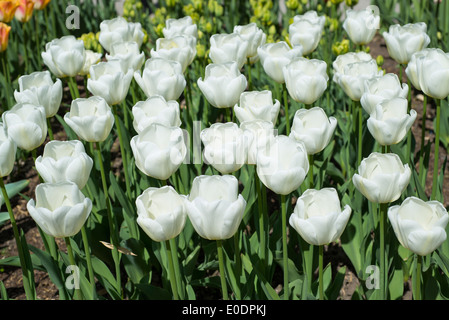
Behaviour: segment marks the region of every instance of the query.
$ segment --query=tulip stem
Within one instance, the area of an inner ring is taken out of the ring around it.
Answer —
[[[251,64],[249,56],[247,59],[247,65],[246,63],[247,68],[248,80],[248,90],[251,91],[253,90],[252,79],[251,70],[252,72],[251,68]]]
[[[381,300],[386,300],[386,291],[387,287],[386,282],[386,273],[387,275],[385,256],[385,232],[386,216],[386,212],[388,207],[388,203],[381,203],[380,206],[380,280]]]
[[[309,154],[311,155],[308,155],[309,163],[309,173],[308,171],[309,179],[309,189],[313,189],[314,187],[313,167],[314,165],[314,158],[313,154]]]
[[[241,270],[242,266],[240,254],[240,247],[239,243],[240,237],[240,232],[237,228],[237,232],[234,234],[233,238],[234,242],[235,262],[235,275],[237,280],[236,282],[236,286],[234,290],[236,300],[240,300],[241,298],[240,283]]]
[[[416,265],[416,269],[415,286],[416,292],[414,292],[414,300],[422,300],[421,291],[421,281],[422,261],[422,256],[417,254],[416,256],[416,260],[417,264]]]
[[[168,263],[168,269],[170,282],[173,294],[174,300],[179,300],[178,293],[176,277],[174,267],[173,258],[171,250],[170,242],[167,240],[166,242],[165,240],[166,248],[166,252]]]
[[[323,279],[323,250],[324,246],[323,245],[319,245],[319,300],[324,300]]]
[[[179,298],[184,301],[185,295],[185,290],[184,283],[182,279],[182,277],[179,260],[178,255],[176,250],[172,250],[172,254],[174,266],[174,270],[177,284]],[[170,248],[178,248],[175,238],[173,238],[169,240]]]
[[[436,199],[436,195],[438,186],[438,175],[439,155],[440,125],[441,101],[440,99],[436,99],[436,118],[435,135],[434,158],[433,179],[432,190],[431,199],[434,200]]]
[[[76,77],[69,77],[69,83],[71,88],[72,98],[74,100],[80,98],[80,94],[78,88],[75,78]],[[73,93],[72,91],[73,89]]]
[[[289,290],[288,267],[288,258],[287,235],[287,224],[286,203],[286,199],[285,195],[281,195],[281,200],[282,222],[282,233],[283,263],[284,271],[283,269],[284,275],[284,300],[288,300],[289,298]]]
[[[423,109],[422,116],[421,137],[421,144],[419,160],[419,181],[420,179],[422,185],[425,186],[425,182],[426,178],[425,179],[424,157],[424,151],[425,143],[426,129],[427,107],[427,96],[428,95],[424,94]]]
[[[127,197],[131,200],[131,192],[129,174],[128,160],[124,143],[122,128],[118,114],[118,111],[116,107],[113,108],[114,113],[115,123],[119,140],[121,156],[122,157],[123,169],[124,174],[125,178],[126,193]]]
[[[96,299],[97,297],[96,293],[96,289],[95,278],[92,266],[91,258],[91,254],[89,245],[89,241],[88,239],[86,229],[84,224],[81,229],[82,238],[84,246],[84,250],[85,252],[88,271],[90,283],[91,283],[92,289],[93,298]]]
[[[286,87],[286,83],[284,81],[283,88],[283,95],[285,112],[286,126],[286,135],[288,136],[290,133],[290,121],[288,103],[288,92]]]
[[[79,288],[80,281],[79,274],[76,267],[76,264],[74,256],[73,251],[69,237],[64,237],[65,241],[69,258],[69,261],[72,267],[74,267],[73,271],[73,277],[75,284],[75,299],[78,300],[82,300],[82,297],[81,292]]]
[[[362,156],[363,136],[363,114],[360,102],[357,102],[356,107],[356,112],[358,112],[358,151],[357,156],[358,154],[357,161],[357,169],[360,164],[362,160]]]
[[[50,118],[45,119],[47,120],[47,129],[49,137],[50,142],[51,141],[54,140],[54,137],[52,128],[50,120]]]
[[[12,98],[11,89],[11,78],[8,65],[7,55],[7,51],[5,51],[1,53],[2,66],[4,75],[5,75],[6,81],[6,90],[5,94],[6,98],[6,106],[7,106],[6,110],[7,110],[12,107],[11,96]]]
[[[216,240],[217,245],[217,249],[219,264],[219,270],[221,282],[223,300],[229,300],[228,295],[226,279],[225,275],[224,260],[222,241],[223,240]]]
[[[410,158],[413,156],[411,150],[412,130],[408,130],[407,137],[406,145],[407,147],[406,151],[407,153],[407,158],[406,158],[408,163],[413,164],[413,159]],[[410,114],[411,108],[411,83],[409,78],[407,81],[409,89],[408,94],[408,114]],[[423,115],[424,119],[425,119],[424,113]]]
[[[26,260],[30,259],[28,250],[24,250],[21,239],[17,224],[15,219],[10,201],[7,192],[6,188],[3,181],[3,177],[0,177],[0,188],[2,192],[3,199],[8,211],[14,235],[16,243],[19,256],[19,260],[21,265],[23,277],[23,284],[27,299],[28,300],[35,300],[36,296],[34,286],[34,275],[32,270],[28,270],[26,264]],[[24,255],[28,255],[27,257]]]
[[[266,242],[265,225],[265,221],[263,197],[261,190],[260,180],[258,176],[257,172],[255,172],[255,182],[258,202],[259,224],[259,232],[260,256],[261,260],[263,263],[263,268],[265,268],[266,258]]]

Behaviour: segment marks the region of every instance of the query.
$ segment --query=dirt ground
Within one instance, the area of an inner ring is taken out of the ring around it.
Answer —
[[[351,270],[350,262],[338,244],[334,244],[325,247],[325,258],[335,263],[337,268],[348,266],[344,283],[340,293],[340,300],[349,300],[358,284],[357,278]],[[19,229],[25,232],[28,243],[43,250],[43,244],[35,224],[26,210],[26,201],[21,197],[17,196],[11,199]],[[3,281],[10,299],[24,300],[25,296],[22,284],[22,274],[20,268],[6,267],[0,267],[0,281]],[[22,194],[32,198],[34,189],[39,181],[33,166],[32,159],[21,160],[17,164],[11,176],[14,182],[23,179],[30,179],[30,184]],[[44,300],[55,300],[59,298],[58,291],[45,272],[35,271],[37,298]],[[10,224],[0,225],[0,259],[17,255],[16,245]],[[384,67],[387,72],[398,73],[396,62],[390,58],[382,37],[377,35],[370,46],[372,56],[376,57],[380,53],[384,58]],[[421,125],[423,102],[419,95],[413,94],[412,107],[417,111],[418,116],[412,128],[413,134],[417,144],[415,150],[420,150]],[[435,114],[434,105],[429,102],[427,108],[426,129],[427,135],[426,139],[435,140],[432,131],[433,126],[432,121]],[[433,159],[430,159],[430,167],[427,179],[427,191],[430,195],[433,165]],[[53,123],[55,130],[55,139],[64,139],[64,132],[58,129],[58,122],[54,119]],[[449,187],[447,182],[443,187],[445,206],[449,206]],[[446,151],[440,147],[440,168],[446,156]],[[406,283],[404,299],[411,299],[411,293],[408,285]],[[445,181],[449,181],[449,168],[445,168],[446,176]],[[64,243],[58,242],[60,249],[64,250]],[[70,100],[70,95],[66,91],[65,96]],[[42,150],[38,150],[38,154],[42,154]],[[404,75],[403,82],[407,80]]]

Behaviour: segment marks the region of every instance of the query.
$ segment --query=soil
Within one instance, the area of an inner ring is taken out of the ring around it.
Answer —
[[[346,274],[343,286],[340,292],[339,300],[349,300],[359,283],[349,260],[337,242],[325,247],[325,263],[332,262],[334,268],[340,268],[346,266]],[[27,200],[20,196],[16,196],[11,199],[15,217],[19,228],[23,230],[28,243],[40,249],[44,248],[39,232],[34,222],[28,213],[26,207]],[[33,166],[33,161],[31,157],[23,159],[19,159],[14,170],[5,182],[16,181],[27,178],[30,182],[23,195],[30,198],[34,197],[34,190],[39,181],[37,174]],[[22,284],[22,273],[20,268],[10,267],[0,267],[0,279],[4,284],[10,299],[22,300],[26,299]],[[37,298],[43,300],[59,300],[58,291],[46,273],[41,271],[34,271],[36,283]],[[10,223],[0,226],[0,259],[17,255],[17,250]],[[398,73],[397,63],[389,57],[383,38],[378,34],[370,44],[370,52],[373,57],[381,54],[384,58],[384,67],[387,72]],[[420,151],[421,124],[423,105],[422,96],[417,92],[413,92],[412,107],[417,111],[418,116],[412,128],[416,143],[416,150]],[[430,101],[427,106],[426,129],[426,141],[434,141],[433,126],[432,121],[435,115],[435,105]],[[57,121],[53,119],[52,124],[55,134],[55,139],[65,140],[64,131]],[[433,162],[433,151],[432,151],[427,179],[426,190],[427,194],[431,193]],[[443,188],[445,207],[449,207],[449,185],[445,184]],[[410,284],[406,282],[403,299],[407,300],[411,299]],[[447,155],[446,150],[440,147],[440,157],[439,162],[441,167]],[[113,165],[117,168],[122,164],[118,156]],[[63,105],[60,112],[62,116],[67,110],[67,105]],[[65,250],[64,242],[58,241],[58,245],[61,250]],[[70,95],[66,90],[64,101],[70,101]],[[449,177],[449,168],[445,169],[445,182]],[[279,285],[272,286],[278,290],[282,288],[282,278]],[[38,154],[42,154],[42,147],[38,150]],[[407,82],[404,74],[403,82]],[[80,86],[81,94],[84,86]]]

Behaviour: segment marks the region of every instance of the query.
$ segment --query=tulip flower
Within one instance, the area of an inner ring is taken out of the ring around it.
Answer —
[[[98,96],[93,96],[88,98],[80,98],[72,101],[70,111],[64,115],[64,120],[79,137],[88,142],[102,142],[108,137],[114,124],[114,116],[109,106],[105,100]]]
[[[301,57],[303,53],[302,45],[297,45],[292,48],[284,41],[274,43],[267,43],[257,48],[257,50],[260,61],[264,69],[268,76],[278,83],[283,84],[285,81],[283,71],[283,67],[290,63],[294,58]]]
[[[214,64],[220,64],[227,63],[232,61],[236,62],[238,70],[242,68],[246,61],[249,44],[240,34],[236,33],[231,33],[229,34],[223,33],[221,34],[215,34],[210,37],[210,51],[209,56]]]
[[[370,154],[367,158],[363,159],[358,169],[358,173],[354,174],[352,180],[355,186],[369,201],[382,204],[396,201],[409,184],[411,173],[410,167],[407,163],[403,165],[398,155],[391,153],[387,153],[383,154],[374,152]]]
[[[190,36],[184,35],[180,35],[172,38],[158,38],[156,41],[156,48],[150,51],[151,57],[177,61],[181,64],[183,74],[187,68],[193,61],[196,56],[197,51],[196,48],[196,38]]]
[[[99,96],[105,99],[109,106],[119,104],[125,100],[133,77],[133,69],[131,68],[126,70],[122,68],[122,65],[119,61],[113,60],[106,62],[101,62],[95,65],[92,65],[90,69],[90,77],[87,82],[87,89],[95,96]]]
[[[323,150],[329,143],[333,135],[337,125],[337,119],[334,117],[328,117],[323,109],[319,107],[314,107],[310,109],[299,109],[295,114],[290,137],[303,142],[309,155],[313,155]]]
[[[188,35],[193,37],[198,38],[198,34],[197,25],[195,24],[190,16],[186,16],[181,18],[176,19],[174,18],[170,18],[166,20],[165,26],[162,31],[165,38],[172,38],[179,35]]]
[[[420,51],[428,46],[430,42],[430,38],[427,34],[427,25],[423,22],[414,23],[406,24],[402,26],[398,24],[390,25],[388,32],[383,32],[383,36],[385,40],[390,57],[400,64],[407,65],[409,62],[413,53]]]
[[[310,11],[303,15],[295,16],[293,23],[289,25],[288,29],[290,42],[292,46],[302,45],[301,46],[303,50],[303,55],[306,56],[313,52],[317,47],[321,38],[322,33],[324,28],[325,16],[318,16],[315,11]]]
[[[245,121],[258,120],[270,121],[274,124],[276,123],[280,108],[280,102],[275,98],[273,104],[272,92],[268,90],[264,90],[262,91],[251,91],[243,92],[240,96],[240,103],[234,106],[235,115],[241,123]]]
[[[178,127],[181,125],[179,103],[175,100],[166,101],[163,96],[156,95],[149,98],[145,101],[138,102],[132,109],[132,111],[134,118],[133,124],[134,128],[138,134],[142,133],[145,129],[147,127],[153,123],[159,123],[167,126]]]
[[[376,107],[375,111],[372,113],[367,121],[367,126],[369,131],[375,139],[380,145],[385,146],[399,143],[404,138],[414,122],[417,116],[417,112],[411,108],[409,115],[408,112],[408,101],[404,98],[394,98],[379,103]]]
[[[142,74],[140,71],[134,72],[134,78],[140,87],[144,92],[148,98],[154,95],[158,95],[162,96],[167,100],[177,100],[183,92],[186,85],[186,81],[182,71],[182,67],[180,63],[176,61],[159,58],[151,58],[146,61]]]
[[[215,123],[201,132],[200,137],[204,145],[204,162],[212,166],[222,174],[228,174],[237,171],[246,163],[247,157],[247,142],[243,133],[236,123],[229,122],[227,123]]]
[[[23,23],[24,23],[28,22],[31,18],[33,13],[34,6],[34,2],[31,0],[19,0],[20,4],[18,8],[16,9],[15,14],[15,18],[19,21]]]
[[[159,188],[155,188],[151,187],[145,190],[136,200],[137,214],[137,222],[147,235],[154,241],[160,242],[172,239],[179,235],[184,228],[187,216],[185,202],[185,198],[177,193],[171,186],[166,186]]]
[[[91,157],[89,157],[85,151],[84,146],[80,140],[62,141],[52,140],[45,145],[43,154],[36,159],[35,163],[36,169],[44,182],[53,183],[68,181],[74,182],[80,190],[87,184],[93,165],[93,161]]]
[[[9,34],[11,27],[7,25],[4,23],[0,22],[0,53],[5,52],[8,46]]]
[[[85,58],[85,53],[84,42],[81,40],[77,40],[74,36],[71,35],[56,39],[46,44],[45,51],[41,53],[44,63],[57,78],[70,77],[75,77],[83,69]]]
[[[406,99],[409,91],[409,87],[405,82],[402,86],[397,75],[393,73],[387,73],[387,74],[375,77],[366,81],[365,84],[365,89],[360,101],[362,107],[369,115],[373,114],[376,110],[376,106],[381,102],[395,98],[402,98]]]
[[[16,11],[20,4],[20,0],[0,0],[0,22],[9,23],[11,22],[15,15],[15,11]]]
[[[152,123],[141,133],[135,136],[131,139],[130,144],[135,160],[136,165],[138,169],[148,176],[161,180],[166,180],[176,171],[185,160],[187,153],[186,143],[182,129],[178,127],[169,127],[159,123]]]
[[[220,176],[216,175],[212,176],[201,175],[194,178],[190,193],[187,198],[186,205],[187,213],[190,220],[197,233],[202,237],[209,240],[223,240],[231,238],[237,231],[238,227],[241,223],[246,205],[246,201],[241,194],[238,193],[238,179],[231,175],[226,175]]]
[[[310,105],[320,98],[326,89],[329,78],[327,74],[327,65],[325,61],[314,59],[308,59],[301,57],[293,59],[288,65],[283,67],[283,70],[286,87],[290,95],[295,101],[304,103],[306,105]]]
[[[7,133],[16,144],[20,148],[27,151],[31,151],[43,144],[47,135],[47,128],[46,115],[44,107],[28,103],[18,103],[11,109],[2,113],[3,122],[6,127]]]
[[[123,70],[127,70],[131,68],[134,71],[140,70],[145,61],[145,57],[144,53],[139,51],[139,45],[135,42],[122,42],[120,43],[112,44],[110,54],[106,54],[105,56],[108,61],[116,60],[120,62]]]
[[[246,77],[240,73],[238,66],[236,62],[228,62],[219,64],[213,63],[206,66],[205,75],[204,79],[200,77],[198,80],[198,85],[201,91],[205,96],[208,102],[213,106],[217,108],[229,108],[234,106],[239,100],[240,96],[246,88],[247,84]]]
[[[84,64],[82,69],[79,73],[79,75],[84,76],[86,76],[90,74],[90,67],[100,62],[102,55],[101,53],[98,53],[91,50],[85,50],[85,57]]]
[[[45,233],[56,238],[62,238],[74,236],[79,232],[89,216],[92,208],[92,201],[84,196],[75,183],[66,181],[67,182],[49,183],[42,183],[37,186],[35,190],[36,200],[30,199],[27,204],[27,209],[33,219]]]
[[[13,171],[16,155],[17,145],[7,134],[4,124],[0,121],[0,179],[9,175]]]
[[[29,103],[42,106],[44,107],[47,118],[53,117],[58,111],[61,104],[63,92],[62,83],[60,79],[56,79],[54,83],[49,71],[38,71],[28,75],[21,76],[18,81],[19,87],[19,91],[14,91],[14,97],[18,103]]]
[[[303,142],[294,139],[284,135],[280,135],[272,139],[267,147],[260,150],[257,155],[257,174],[265,186],[277,194],[283,195],[287,195],[299,188],[306,176],[309,169],[309,165],[306,148]]]
[[[310,244],[318,246],[328,244],[338,240],[343,232],[350,217],[351,211],[350,205],[345,205],[343,210],[341,210],[339,198],[337,192],[334,188],[324,188],[320,190],[307,189],[297,200],[294,211],[289,220],[290,225],[299,233],[304,240]]]
[[[45,9],[50,2],[52,0],[33,0],[34,4],[34,9],[37,10],[41,10]]]
[[[251,63],[254,63],[258,59],[258,55],[257,48],[265,44],[267,36],[262,29],[258,28],[256,23],[250,23],[245,25],[238,25],[234,26],[233,32],[239,34],[244,40],[248,42],[247,54],[247,58],[250,58]]]
[[[419,73],[418,66],[418,61],[419,61],[426,56],[435,49],[433,48],[426,48],[422,50],[414,53],[413,53],[409,62],[405,70],[408,79],[411,83],[417,90],[421,90],[421,86],[419,80],[420,82],[418,71]]]
[[[140,23],[129,22],[123,17],[120,16],[113,19],[105,20],[100,23],[100,28],[99,41],[102,46],[107,52],[111,52],[112,46],[117,43],[132,41],[136,42],[139,47],[143,44],[144,32],[142,31],[142,27]]]
[[[373,38],[377,31],[380,27],[380,17],[368,8],[361,10],[356,10],[350,9],[346,11],[346,18],[343,24],[343,28],[347,33],[352,42],[357,45],[364,45],[370,42]]]
[[[276,134],[273,123],[271,121],[257,120],[252,120],[248,121],[245,121],[240,124],[240,129],[242,130],[246,140],[248,144],[247,161],[246,163],[252,165],[256,165],[257,161],[257,155],[260,149],[262,149],[268,146],[272,138],[274,138]]]

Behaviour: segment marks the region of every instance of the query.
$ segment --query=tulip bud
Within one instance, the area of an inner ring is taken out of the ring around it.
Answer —
[[[198,38],[198,29],[196,24],[194,24],[192,19],[189,15],[181,18],[176,19],[172,18],[166,20],[165,26],[162,31],[165,38],[172,38],[179,35],[186,35]]]
[[[437,201],[424,201],[418,198],[412,196],[407,198],[399,205],[392,206],[388,210],[388,217],[397,238],[402,246],[421,256],[426,256],[434,251],[446,240],[447,236],[445,229],[449,220],[449,215],[443,204]]]
[[[246,202],[242,195],[238,193],[238,179],[231,175],[215,176],[207,176],[203,175],[195,178],[192,183],[192,188],[186,202],[187,214],[196,232],[202,237],[209,240],[223,240],[231,238],[236,232],[242,220],[244,212],[246,206]]]
[[[112,46],[114,44],[124,42],[133,41],[137,43],[139,47],[143,44],[144,32],[142,31],[142,27],[140,23],[135,23],[129,22],[124,18],[119,16],[119,17],[109,20],[105,20],[100,23],[100,27],[99,42],[107,52],[111,52]]]
[[[80,98],[72,101],[70,111],[64,115],[64,120],[79,137],[88,142],[102,142],[108,137],[114,124],[114,116],[109,106],[105,100],[98,96],[93,96],[88,98]]]
[[[41,10],[45,9],[50,2],[52,0],[33,0],[34,4],[34,9],[37,10]]]
[[[298,15],[294,17],[293,23],[289,25],[288,31],[290,40],[290,43],[294,46],[301,45],[303,49],[303,55],[307,56],[315,50],[319,43],[324,28],[325,18],[324,16],[318,16],[316,11],[309,11],[302,15]]]
[[[19,0],[7,0],[5,1],[0,1],[0,22],[9,23],[11,22],[15,15],[15,13],[20,4]]]
[[[276,123],[280,108],[280,102],[275,98],[273,104],[272,92],[268,90],[261,91],[243,92],[240,97],[240,105],[236,104],[234,107],[235,114],[238,119],[241,123],[245,121],[258,120],[263,120],[272,122],[274,124]]]
[[[370,42],[373,38],[380,26],[380,17],[374,14],[371,10],[367,9],[359,10],[354,10],[350,9],[346,11],[346,18],[343,24],[343,28],[347,33],[350,37],[351,41],[357,45],[364,45]]]
[[[237,33],[223,34],[215,34],[210,37],[210,51],[209,56],[214,64],[220,64],[227,63],[232,61],[236,62],[239,70],[243,67],[247,59],[247,55],[249,44],[241,35]]]
[[[136,199],[137,215],[137,223],[152,240],[160,242],[172,239],[179,235],[184,228],[187,216],[185,202],[185,198],[181,196],[170,186],[165,186],[160,188],[148,188]]]
[[[277,131],[275,131],[273,123],[271,121],[257,120],[251,120],[249,121],[245,121],[240,124],[240,129],[242,130],[245,137],[245,141],[248,143],[247,162],[245,163],[252,165],[256,165],[257,161],[257,155],[260,150],[267,147],[272,139],[277,135]]]
[[[8,47],[9,33],[11,29],[11,27],[1,22],[0,23],[0,52],[2,52],[6,51],[7,47]]]
[[[15,142],[9,137],[8,137],[6,129],[3,123],[0,121],[0,178],[6,177],[11,173],[13,169],[16,156],[17,146]]]
[[[340,203],[337,192],[334,188],[325,188],[320,190],[308,189],[297,199],[296,205],[294,211],[289,220],[290,225],[297,231],[306,242],[312,245],[326,245],[339,239],[347,224],[352,210],[349,205],[345,205],[344,210],[341,210]]]
[[[60,141],[54,140],[49,142],[45,145],[43,155],[38,157],[35,162],[36,169],[44,181],[50,183],[54,183],[66,181],[72,181],[81,189],[85,186],[89,178],[91,170],[93,166],[93,161],[87,154],[81,141],[77,140],[65,141]]]
[[[27,209],[33,219],[46,234],[58,238],[70,237],[76,235],[81,229],[90,214],[92,207],[92,201],[84,196],[75,183],[71,182],[61,182],[57,183],[42,183],[37,186],[35,190],[36,200],[32,199],[27,202]]]
[[[33,150],[43,144],[47,135],[47,126],[45,110],[42,106],[38,106],[28,103],[18,103],[11,109],[2,113],[3,122],[6,127],[7,133],[16,144],[20,148],[27,151]]]
[[[417,60],[417,72],[419,79],[419,85],[425,94],[435,99],[446,99],[449,95],[449,54],[437,48],[432,48],[427,53]]]
[[[111,61],[115,60],[119,61],[121,65],[123,70],[133,69],[133,73],[135,71],[140,70],[142,66],[145,61],[145,57],[144,53],[139,51],[139,45],[135,42],[124,42],[120,43],[112,44],[110,54],[106,54],[107,61]]]
[[[151,49],[151,57],[177,61],[181,64],[182,68],[182,73],[184,73],[187,68],[193,61],[196,55],[196,38],[186,35],[181,35],[171,38],[158,38],[156,41],[156,49]]]
[[[34,6],[34,2],[31,0],[19,0],[20,6],[16,9],[15,14],[15,18],[19,21],[23,23],[25,23],[29,21],[30,20],[33,13]]]
[[[100,60],[103,54],[95,52],[91,50],[85,50],[85,59],[84,64],[82,69],[79,73],[79,75],[84,76],[89,75],[90,73],[90,67],[93,65],[97,64]]]
[[[248,42],[247,57],[252,59],[251,63],[253,63],[258,59],[257,52],[257,48],[262,45],[266,43],[266,35],[262,29],[258,28],[256,23],[252,23],[245,25],[240,25],[234,26],[233,32],[239,34],[244,40]]]
[[[395,201],[398,199],[409,183],[411,175],[411,171],[408,164],[403,165],[400,159],[396,154],[390,153],[385,154],[377,153],[371,153],[367,158],[363,159],[358,169],[358,173],[354,174],[352,180],[356,188],[370,201],[376,203],[387,203]]]

